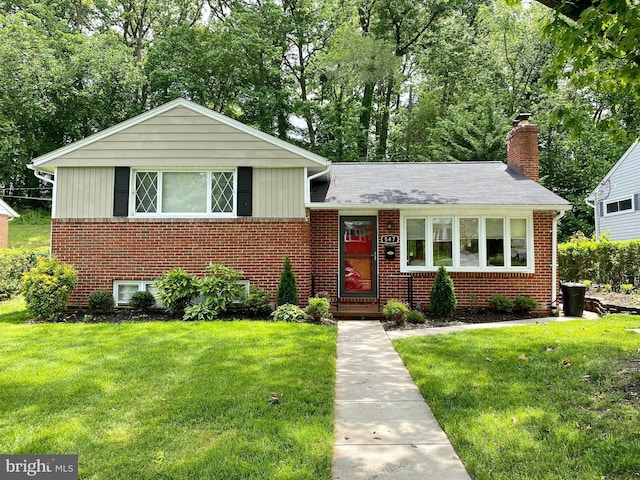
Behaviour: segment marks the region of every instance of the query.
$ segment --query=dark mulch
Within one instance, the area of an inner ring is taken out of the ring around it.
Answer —
[[[423,324],[415,324],[407,323],[404,327],[400,327],[391,322],[383,321],[383,325],[386,330],[390,330],[402,328],[405,329],[412,329],[431,328],[456,325],[467,324],[501,322],[505,321],[525,319],[538,318],[543,316],[533,314],[529,312],[522,312],[516,311],[510,312],[497,312],[493,310],[485,309],[457,309],[452,316],[446,317],[437,316],[427,313],[425,315],[427,321]]]

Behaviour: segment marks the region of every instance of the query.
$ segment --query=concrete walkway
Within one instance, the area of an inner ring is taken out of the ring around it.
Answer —
[[[392,345],[388,336],[378,321],[340,321],[338,326],[337,365],[335,415],[335,441],[332,468],[332,479],[339,480],[373,479],[380,480],[471,480],[469,476],[444,432],[439,425]]]
[[[553,317],[482,324],[468,324],[445,327],[393,331],[385,332],[379,321],[339,321],[338,328],[335,416],[335,440],[332,467],[332,480],[377,479],[382,480],[471,480],[445,433],[439,425],[391,343],[391,339],[420,335],[433,335],[473,329],[492,328],[559,322],[577,319],[570,317]],[[584,318],[599,318],[596,314],[585,312]]]

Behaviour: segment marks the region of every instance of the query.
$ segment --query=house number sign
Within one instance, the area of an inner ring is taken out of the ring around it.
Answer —
[[[384,244],[395,244],[399,243],[399,236],[395,235],[386,235],[381,237],[381,243]]]

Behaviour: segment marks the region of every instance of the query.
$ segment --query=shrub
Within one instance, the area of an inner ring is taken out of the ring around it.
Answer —
[[[525,312],[529,312],[538,308],[538,302],[533,297],[527,296],[516,296],[515,301],[515,306],[519,308]]]
[[[96,312],[110,312],[113,310],[115,303],[113,296],[111,292],[107,290],[94,290],[89,296],[88,301],[88,305],[90,310]]]
[[[562,281],[577,281],[582,278],[587,278],[600,285],[609,284],[618,286],[627,283],[636,285],[640,284],[640,240],[616,241],[610,241],[604,235],[596,241],[580,235],[572,238],[569,242],[559,245],[559,274]]]
[[[406,320],[408,323],[415,324],[424,324],[426,321],[425,316],[421,311],[417,310],[411,310],[407,315]]]
[[[249,317],[260,318],[268,317],[272,312],[271,302],[269,294],[263,289],[250,285],[250,292],[248,297],[245,301],[243,307]]]
[[[624,284],[620,286],[622,293],[629,294],[633,291],[634,287],[633,284]]]
[[[195,286],[199,295],[203,300],[207,311],[215,317],[222,313],[226,312],[233,302],[241,300],[243,286],[238,283],[242,279],[243,272],[230,268],[220,264],[210,264],[205,270],[205,276],[201,279],[195,280]],[[202,310],[205,307],[197,307]]]
[[[72,266],[59,262],[53,257],[49,259],[40,259],[37,265],[24,275],[23,292],[28,309],[34,316],[44,320],[52,320],[67,308],[69,297],[77,281],[77,275],[75,270]]]
[[[187,306],[194,300],[198,293],[196,285],[196,278],[180,268],[175,268],[164,273],[156,282],[156,286],[158,293],[158,297],[163,306],[172,314],[182,314]]]
[[[514,301],[510,299],[503,294],[496,294],[491,296],[488,303],[493,308],[498,312],[511,312],[514,306]]]
[[[285,258],[283,270],[281,274],[276,298],[277,304],[280,305],[288,304],[297,305],[298,302],[296,280],[295,275],[292,270],[290,258],[287,255]]]
[[[591,288],[592,282],[589,280],[584,280],[579,283],[581,283],[586,286],[586,290],[589,290]]]
[[[402,302],[395,299],[390,299],[386,304],[383,309],[383,313],[386,318],[391,321],[400,326],[404,324],[407,316],[409,312],[409,308]]]
[[[305,313],[313,318],[315,322],[320,323],[324,319],[330,317],[330,313],[329,309],[330,307],[329,300],[325,298],[311,298],[305,310],[304,309]]]
[[[275,311],[271,315],[273,321],[284,322],[301,322],[305,317],[305,312],[296,305],[288,304],[284,304],[277,307]]]
[[[24,274],[37,265],[39,259],[44,259],[48,258],[48,249],[43,248],[37,249],[0,249],[0,301],[6,300],[20,293],[22,289],[23,279]]]
[[[430,311],[436,315],[441,316],[449,316],[454,313],[456,305],[456,299],[453,281],[448,275],[444,266],[440,266],[434,281],[430,294]]]
[[[146,311],[152,308],[156,304],[156,300],[153,294],[147,291],[136,291],[131,297],[129,301],[129,306],[136,310]]]
[[[187,306],[184,311],[183,320],[188,321],[209,321],[214,319],[218,316],[219,312],[216,310],[212,309],[210,305],[205,302],[201,302],[193,305]]]

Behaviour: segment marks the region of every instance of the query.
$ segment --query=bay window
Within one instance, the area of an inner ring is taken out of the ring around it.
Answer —
[[[478,215],[470,216],[427,216],[421,217],[413,216],[403,218],[401,233],[404,239],[401,248],[402,271],[432,271],[441,265],[453,271],[482,271],[505,270],[533,271],[533,256],[530,254],[533,242],[532,221],[530,217],[506,217]]]
[[[157,215],[170,214],[229,216],[235,214],[235,195],[236,183],[234,170],[194,171],[152,170],[154,171],[136,171],[133,176],[134,208],[134,214],[153,214]]]

